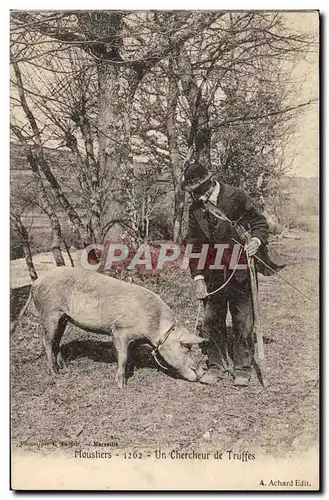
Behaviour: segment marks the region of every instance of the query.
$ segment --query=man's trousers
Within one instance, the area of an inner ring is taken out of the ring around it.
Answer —
[[[229,283],[220,291],[204,299],[205,313],[202,328],[202,335],[209,340],[205,345],[209,367],[217,367],[223,374],[229,370],[229,357],[232,359],[234,376],[244,376],[250,378],[254,350],[253,327],[253,315],[251,290],[249,278],[241,283],[239,283],[234,276]],[[218,288],[223,284],[223,273],[219,272],[213,272],[208,285],[208,293]],[[229,340],[226,321],[228,306],[232,317],[233,331],[233,335]]]

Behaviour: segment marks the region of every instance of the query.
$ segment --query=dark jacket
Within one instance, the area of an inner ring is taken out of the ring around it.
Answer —
[[[269,256],[267,244],[268,244],[269,228],[266,219],[252,201],[248,194],[241,189],[219,182],[220,188],[217,205],[231,221],[237,221],[250,231],[252,237],[257,237],[261,241],[261,245],[256,255],[258,256],[275,271],[270,270],[256,259],[255,260],[256,270],[265,275],[271,275],[286,266],[282,263],[274,263]],[[212,215],[204,211],[203,203],[199,201],[194,201],[191,205],[189,211],[189,226],[186,241],[187,244],[193,244],[193,249],[197,249],[203,244],[210,244],[210,249],[212,244],[220,242],[227,242],[233,245],[231,238],[241,241],[238,236],[234,228],[232,228],[229,222],[219,221]],[[190,268],[192,277],[199,274],[203,274],[205,278],[210,271],[197,269],[197,259],[190,259]],[[237,276],[242,273],[236,272]]]

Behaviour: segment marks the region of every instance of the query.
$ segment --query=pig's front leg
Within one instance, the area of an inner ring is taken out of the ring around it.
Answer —
[[[119,388],[123,389],[126,384],[126,366],[128,355],[128,343],[124,336],[124,332],[120,329],[116,329],[113,333],[113,342],[117,352],[117,359],[118,367],[115,379]]]

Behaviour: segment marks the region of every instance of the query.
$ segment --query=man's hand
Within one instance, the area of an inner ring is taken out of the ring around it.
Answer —
[[[257,238],[251,238],[251,240],[245,247],[245,249],[247,253],[247,255],[251,257],[255,255],[257,252],[261,244],[260,240]]]
[[[201,279],[197,279],[195,282],[195,289],[197,297],[200,300],[206,298],[207,294],[207,288],[204,280],[203,278]]]

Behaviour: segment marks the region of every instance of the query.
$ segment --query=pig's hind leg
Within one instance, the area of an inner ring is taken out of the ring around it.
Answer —
[[[113,330],[113,343],[116,349],[117,353],[117,362],[118,366],[116,375],[115,379],[119,388],[123,389],[126,384],[126,367],[128,356],[128,345],[129,343],[125,337],[123,333],[118,327]]]
[[[51,313],[41,319],[45,330],[43,341],[46,353],[48,367],[50,374],[54,376],[59,370],[59,368],[63,368],[65,365],[64,361],[59,351],[60,341],[64,332],[67,322],[66,318],[61,312]]]

